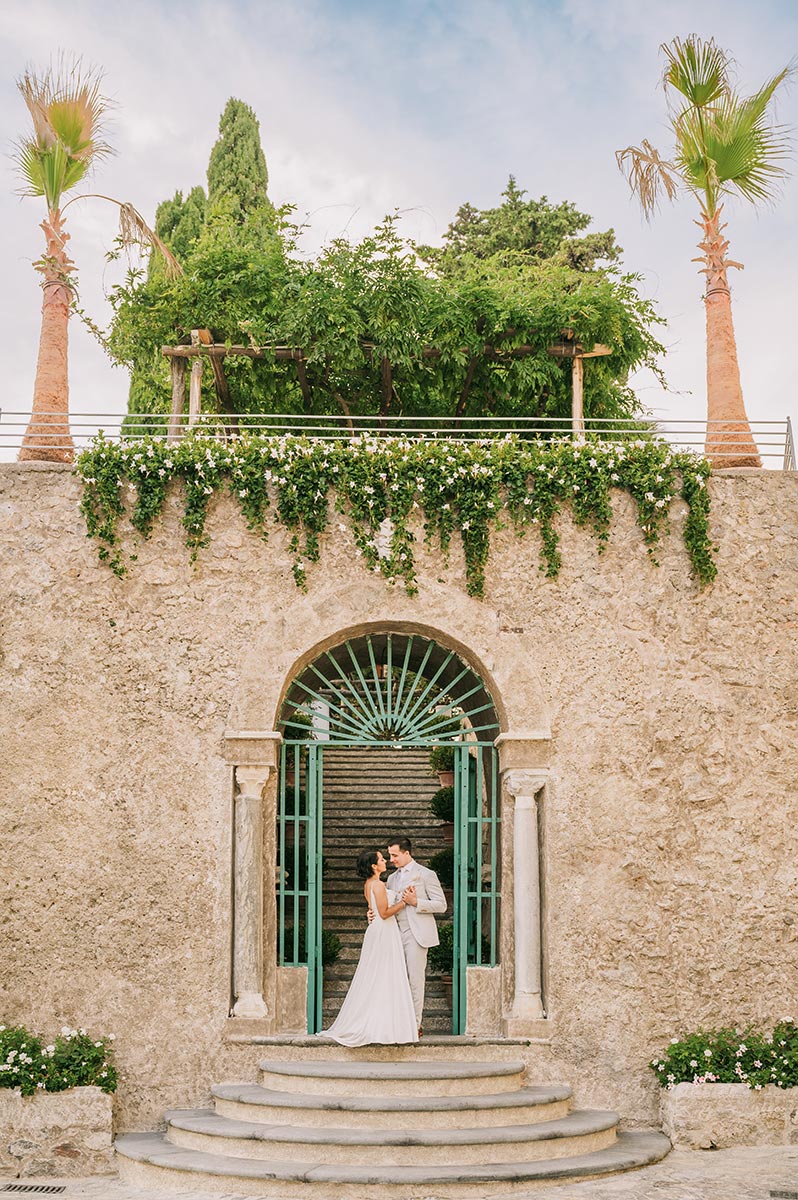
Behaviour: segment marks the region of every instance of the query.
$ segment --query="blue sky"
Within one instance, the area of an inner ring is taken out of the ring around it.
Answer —
[[[133,202],[151,221],[158,200],[202,181],[221,110],[230,94],[249,102],[260,119],[273,200],[294,202],[309,218],[315,246],[345,230],[359,237],[387,212],[400,208],[407,234],[429,241],[438,239],[461,202],[495,205],[511,171],[530,195],[569,200],[594,217],[594,228],[614,227],[629,269],[643,274],[643,288],[668,319],[666,371],[672,391],[665,393],[646,375],[636,381],[640,396],[657,414],[704,416],[704,354],[701,279],[692,260],[698,233],[688,197],[645,224],[615,163],[614,151],[647,135],[664,153],[669,149],[658,46],[676,35],[713,36],[736,56],[740,89],[749,92],[798,54],[798,3],[748,0],[595,0],[455,2],[411,0],[183,3],[6,0],[0,20],[0,140],[7,151],[28,117],[13,82],[28,63],[41,66],[61,48],[104,67],[106,92],[118,103],[110,135],[117,154],[101,166],[91,188]],[[733,277],[734,310],[746,402],[752,419],[796,418],[792,347],[798,312],[794,279],[798,247],[798,183],[792,178],[774,207],[757,212],[741,203],[727,205],[731,254],[747,268]],[[19,199],[11,161],[0,167],[4,270],[3,329],[15,352],[6,358],[2,409],[29,409],[38,337],[39,292],[31,263],[40,252],[40,201]],[[111,207],[88,201],[70,209],[71,247],[79,267],[82,304],[101,324],[108,318],[104,294],[116,277],[103,259],[116,231]],[[71,390],[73,411],[120,411],[125,407],[127,380],[76,321],[71,332]],[[798,85],[793,84],[779,102],[779,120],[798,127]]]

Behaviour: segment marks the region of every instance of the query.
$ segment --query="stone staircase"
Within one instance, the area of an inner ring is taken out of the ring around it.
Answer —
[[[323,760],[323,852],[325,867],[323,875],[322,926],[339,936],[342,946],[339,961],[324,970],[323,999],[323,1025],[329,1026],[339,1010],[357,964],[366,923],[362,884],[355,874],[355,860],[360,850],[373,846],[381,849],[387,858],[386,842],[391,835],[405,834],[412,839],[414,856],[426,864],[434,854],[445,848],[439,821],[428,810],[429,799],[439,786],[436,778],[429,773],[429,751],[423,748],[393,749],[373,746],[358,748],[326,747]],[[452,1032],[451,999],[439,977],[428,973],[423,1022],[425,1034]],[[451,909],[438,920],[451,920]]]
[[[531,1085],[525,1080],[525,1060],[507,1055],[508,1047],[471,1045],[467,1058],[456,1060],[427,1046],[423,1060],[414,1047],[383,1049],[379,1056],[366,1057],[371,1047],[349,1053],[321,1042],[298,1057],[270,1058],[260,1064],[260,1083],[223,1083],[212,1087],[213,1108],[167,1112],[167,1132],[124,1134],[115,1141],[122,1180],[144,1187],[275,1197],[281,1200],[356,1200],[375,1187],[396,1200],[501,1197],[559,1180],[590,1178],[640,1167],[663,1158],[671,1146],[666,1136],[652,1132],[619,1133],[614,1112],[573,1109],[570,1088],[558,1084]]]

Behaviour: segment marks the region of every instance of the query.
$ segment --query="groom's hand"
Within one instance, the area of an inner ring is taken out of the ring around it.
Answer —
[[[369,924],[374,920],[374,913],[370,905],[368,911],[367,919]]]
[[[415,888],[411,886],[404,890],[402,897],[406,905],[417,907],[417,897]]]

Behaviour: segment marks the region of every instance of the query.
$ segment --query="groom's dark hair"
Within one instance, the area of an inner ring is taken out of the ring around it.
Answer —
[[[400,851],[403,852],[412,853],[412,844],[410,839],[406,836],[392,836],[388,838],[387,845],[389,849],[392,845],[397,845]]]

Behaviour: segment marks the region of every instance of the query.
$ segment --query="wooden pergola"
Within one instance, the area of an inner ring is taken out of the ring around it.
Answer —
[[[212,365],[217,396],[223,408],[229,410],[229,393],[223,369],[223,360],[228,357],[290,361],[296,364],[298,383],[308,409],[313,402],[306,370],[306,357],[302,349],[286,346],[270,346],[264,347],[211,343],[208,330],[194,330],[191,344],[162,347],[162,354],[170,360],[172,392],[172,403],[168,437],[172,439],[179,436],[181,418],[186,410],[186,375],[189,374],[188,395],[188,426],[195,423],[201,412],[201,380],[203,360],[209,359]],[[574,438],[583,439],[585,434],[583,399],[585,359],[608,356],[614,352],[612,347],[598,343],[587,351],[569,330],[565,330],[561,339],[547,348],[547,353],[553,357],[572,360],[572,396],[571,427]],[[531,344],[505,348],[485,344],[480,355],[470,354],[462,393],[456,416],[461,416],[479,357],[498,362],[526,358],[538,352]],[[384,357],[381,361],[381,380],[384,402],[388,402],[393,386],[390,362]],[[441,350],[434,347],[422,347],[420,358],[431,360],[441,356]],[[371,357],[375,349],[372,343],[361,343],[365,357]]]

